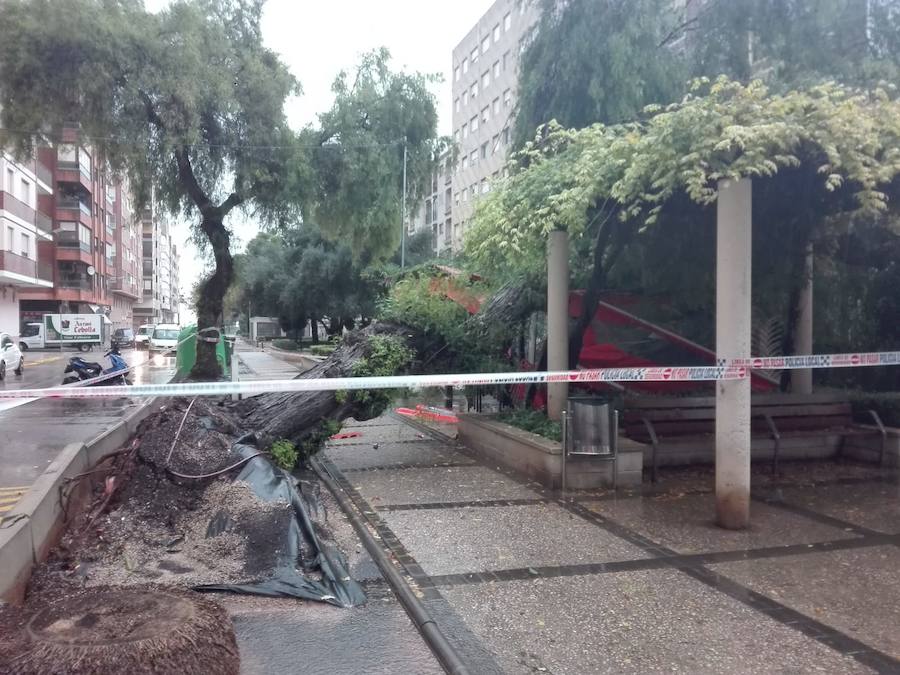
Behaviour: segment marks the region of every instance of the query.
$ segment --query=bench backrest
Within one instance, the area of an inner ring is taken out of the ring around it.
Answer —
[[[714,433],[715,417],[715,397],[657,398],[643,397],[626,399],[623,417],[623,427],[627,436],[638,441],[649,442],[649,434],[642,420],[646,416],[660,437],[684,436]],[[824,394],[802,395],[780,394],[753,396],[751,406],[751,422],[754,432],[767,433],[768,426],[763,416],[769,414],[780,432],[846,428],[852,424],[852,413],[849,401],[840,395]]]

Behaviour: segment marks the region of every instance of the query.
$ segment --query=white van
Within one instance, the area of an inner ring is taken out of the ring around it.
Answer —
[[[134,340],[134,345],[136,349],[147,349],[149,346],[149,341],[155,326],[154,324],[142,324],[135,333]]]
[[[181,328],[178,324],[157,324],[153,329],[149,341],[149,351],[152,353],[161,353],[174,356],[178,343],[178,339]]]

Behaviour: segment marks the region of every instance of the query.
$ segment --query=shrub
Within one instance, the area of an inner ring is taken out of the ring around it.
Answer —
[[[322,356],[328,356],[332,354],[335,350],[336,346],[332,344],[318,344],[310,346],[310,351],[313,355]]]
[[[513,410],[499,413],[498,420],[518,428],[544,437],[559,442],[562,438],[560,423],[550,420],[542,411],[528,410]]]
[[[273,459],[278,466],[288,471],[293,470],[297,463],[299,452],[296,446],[290,440],[282,439],[273,443],[270,450]]]
[[[875,410],[885,426],[900,427],[900,392],[851,392],[849,396],[852,406],[854,421],[865,424],[874,424],[868,410]]]
[[[294,340],[290,339],[280,338],[272,340],[272,346],[278,349],[289,351],[297,351],[299,347],[298,343]]]

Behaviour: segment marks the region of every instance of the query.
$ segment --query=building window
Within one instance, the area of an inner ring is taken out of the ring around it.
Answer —
[[[477,62],[479,53],[478,47],[476,46],[472,51],[470,57],[472,65],[473,65]]]
[[[474,167],[477,163],[478,159],[478,150],[473,150],[470,154],[469,158],[470,160],[470,165]]]
[[[494,78],[496,80],[500,75],[501,70],[500,61],[498,60],[499,61],[495,62],[492,69]]]
[[[488,179],[482,179],[481,182],[481,194],[485,194],[489,192],[489,184],[487,180]]]
[[[492,111],[495,117],[500,114],[500,101],[499,97],[493,100],[492,105]]]
[[[488,106],[486,106],[482,109],[481,114],[481,122],[486,124],[489,120],[490,115],[490,111]]]
[[[460,99],[456,98],[454,103],[455,111],[456,113],[460,112]]]
[[[507,69],[510,56],[510,52],[508,51],[503,54],[502,61],[502,70],[505,72]]]
[[[477,81],[472,84],[470,91],[471,95],[473,99],[477,97],[478,93],[478,83]]]
[[[21,255],[26,258],[30,258],[30,239],[29,235],[25,233],[21,233]]]
[[[509,108],[511,105],[511,91],[512,90],[508,89],[503,92],[503,104],[504,108]]]
[[[473,116],[470,121],[470,128],[472,133],[476,132],[478,129],[479,123],[478,118],[477,116]]]
[[[468,154],[463,154],[461,162],[461,166],[463,170],[467,169],[468,167]]]
[[[21,201],[26,204],[30,204],[31,194],[31,184],[27,180],[23,179],[21,181]]]
[[[454,202],[457,207],[460,205],[460,195],[458,191],[454,196]]]
[[[499,151],[500,139],[499,133],[498,135],[494,135],[492,139],[492,154],[494,154]]]
[[[460,79],[460,67],[458,66],[454,68],[454,81],[459,81]]]
[[[10,195],[14,194],[15,176],[13,169],[9,168],[7,170],[7,191]]]
[[[468,90],[467,90],[463,92],[462,100],[462,104],[463,106],[467,106],[469,101],[469,94]]]
[[[490,82],[490,71],[485,71],[482,75],[481,82],[482,80],[482,90],[485,90],[489,86]]]
[[[509,127],[507,127],[502,130],[502,144],[505,146],[509,144]]]
[[[462,126],[462,138],[465,139],[468,137],[468,124],[464,123]]]
[[[431,200],[426,200],[425,221],[426,223],[430,223],[432,220],[432,204]]]
[[[462,191],[462,202],[464,202],[464,203],[468,201],[468,188],[464,188]]]
[[[488,142],[486,142],[481,145],[481,157],[482,159],[486,159],[488,154]]]
[[[464,58],[462,64],[462,70],[463,74],[468,72],[469,63],[467,58]]]
[[[455,130],[453,134],[453,138],[455,143],[458,143],[460,139],[460,134],[459,130]]]
[[[495,43],[499,41],[501,33],[500,24],[497,24],[493,29],[493,39]]]
[[[11,226],[7,226],[7,250],[12,253],[14,249],[14,228]]]
[[[505,31],[509,31],[511,27],[511,14],[507,13],[504,17],[503,22]]]
[[[491,41],[491,37],[492,36],[488,35],[483,38],[481,48],[481,53],[483,54],[487,52],[490,47]]]

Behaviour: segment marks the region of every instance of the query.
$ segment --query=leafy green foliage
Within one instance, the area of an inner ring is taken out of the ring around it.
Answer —
[[[0,26],[0,118],[3,128],[31,133],[14,133],[3,139],[18,151],[29,152],[34,143],[50,143],[64,126],[78,125],[79,133],[116,172],[126,172],[140,204],[148,202],[152,188],[156,202],[191,216],[234,195],[262,220],[284,217],[296,204],[285,196],[286,181],[292,174],[293,138],[282,111],[285,98],[297,91],[298,84],[275,53],[263,46],[260,28],[261,3],[250,0],[176,1],[157,14],[146,11],[140,3],[79,0],[61,3],[50,0],[12,0],[3,4],[4,20]],[[179,158],[186,160],[191,178],[181,168]],[[198,193],[190,180],[196,178]]]
[[[552,0],[540,0],[540,18],[520,64],[518,108],[515,123],[515,146],[520,147],[531,138],[536,128],[552,119],[566,127],[582,128],[596,122],[615,123],[634,119],[649,103],[668,103],[681,95],[685,78],[684,65],[666,46],[666,38],[675,28],[681,17],[671,11],[671,0],[572,0],[562,3]]]
[[[561,423],[549,419],[543,411],[521,409],[501,412],[498,416],[498,420],[505,423],[528,432],[533,433],[558,442],[562,440]]]
[[[759,82],[745,86],[722,78],[714,83],[696,82],[694,92],[679,104],[648,109],[648,121],[611,126],[598,124],[576,131],[552,125],[547,133],[511,157],[512,175],[480,201],[466,243],[467,252],[484,265],[502,265],[519,269],[536,266],[543,259],[547,234],[554,229],[567,229],[575,244],[589,232],[591,210],[606,204],[617,219],[641,231],[659,223],[667,204],[684,194],[694,206],[705,207],[716,201],[718,179],[775,178],[779,172],[803,167],[812,176],[807,205],[819,211],[813,221],[823,225],[826,217],[839,213],[877,217],[888,208],[886,188],[900,171],[900,105],[881,92],[866,95],[832,84],[774,96]]]
[[[313,345],[310,347],[310,351],[313,355],[320,356],[328,356],[335,351],[335,346],[328,344],[321,344],[317,345]]]
[[[350,373],[355,377],[379,377],[396,375],[410,365],[415,357],[415,352],[406,345],[401,339],[388,336],[376,335],[368,337],[368,355],[354,363]],[[350,400],[367,419],[378,416],[390,403],[397,393],[390,390],[354,390],[348,394],[344,392],[338,392],[345,401]]]
[[[312,146],[310,161],[315,168],[314,184],[304,207],[304,221],[318,223],[327,237],[347,244],[355,258],[384,259],[394,254],[399,247],[404,145],[407,152],[407,203],[413,205],[421,200],[442,145],[436,138],[437,116],[434,98],[428,88],[434,76],[390,71],[388,50],[383,49],[364,54],[354,73],[342,72],[334,82],[335,103],[330,110],[320,115],[318,128],[306,128],[301,135],[302,142]]]
[[[255,314],[277,316],[285,330],[297,337],[309,321],[327,318],[331,330],[338,334],[344,327],[353,328],[359,319],[365,322],[374,315],[376,298],[383,291],[380,284],[371,282],[368,269],[361,263],[355,262],[349,247],[333,243],[321,236],[316,228],[306,226],[276,234],[260,234],[250,242],[245,253],[237,256],[237,281],[229,297],[231,312],[242,312],[251,304]]]
[[[290,440],[282,439],[273,443],[269,451],[277,465],[287,471],[292,471],[296,466],[299,456],[298,448]]]

